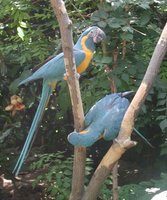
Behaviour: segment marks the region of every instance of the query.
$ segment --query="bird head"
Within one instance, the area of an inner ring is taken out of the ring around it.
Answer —
[[[106,37],[106,35],[103,30],[102,31],[99,27],[95,26],[93,26],[88,28],[82,33],[81,37],[86,36],[89,38],[92,38],[94,43],[98,43],[105,39]]]
[[[98,27],[97,26],[94,26],[87,28],[81,35],[74,47],[74,48],[83,49],[84,45],[85,46],[93,52],[95,48],[94,44],[97,43],[99,43],[106,38],[106,36],[104,32]]]

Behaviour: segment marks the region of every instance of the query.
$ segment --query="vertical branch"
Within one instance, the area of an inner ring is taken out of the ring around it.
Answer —
[[[112,170],[112,199],[114,200],[118,200],[118,161],[117,161],[114,166]],[[115,69],[116,68],[118,63],[118,59],[119,51],[117,47],[116,48],[113,52],[113,62],[112,69]],[[117,88],[114,80],[114,78],[111,83],[111,89],[113,93],[116,93],[117,92]]]
[[[126,44],[127,44],[126,40],[123,40],[122,43],[122,60],[124,60],[126,55]]]
[[[84,119],[84,115],[81,98],[78,78],[77,80],[76,75],[77,74],[75,61],[73,55],[73,49],[72,28],[72,23],[68,16],[64,3],[62,0],[51,0],[51,3],[56,16],[59,23],[61,35],[63,52],[64,52],[64,59],[66,71],[67,81],[70,93],[73,112],[74,118],[74,124],[75,128],[78,132],[82,130],[83,128]],[[83,148],[75,147],[74,154],[73,176],[72,183],[72,191],[70,197],[71,200],[78,200],[80,199],[84,189],[84,180],[85,168],[86,152],[86,148]]]
[[[122,122],[120,131],[116,141],[110,148],[106,154],[103,158],[93,175],[89,184],[86,190],[82,199],[83,200],[96,200],[101,187],[103,183],[108,176],[116,161],[125,153],[126,149],[131,147],[135,145],[135,142],[131,141],[130,138],[133,128],[135,118],[140,109],[140,108],[146,97],[160,68],[161,63],[167,51],[167,23],[166,23],[159,40],[156,46],[151,59],[149,65],[142,82],[139,88],[128,109],[124,117]]]
[[[114,166],[112,170],[112,198],[110,199],[114,200],[118,200],[118,161],[117,161]]]

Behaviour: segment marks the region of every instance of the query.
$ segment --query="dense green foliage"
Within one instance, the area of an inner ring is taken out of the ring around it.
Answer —
[[[96,24],[106,32],[107,38],[106,42],[97,47],[96,54],[91,65],[85,74],[82,75],[80,80],[83,103],[85,112],[99,99],[105,95],[116,89],[119,91],[132,90],[136,91],[143,77],[157,41],[167,18],[167,4],[165,1],[143,0],[142,1],[136,0],[112,0],[112,3],[103,1],[69,0],[65,1],[69,15],[73,22],[74,36],[74,41],[76,41],[83,28],[91,25]],[[21,148],[29,128],[40,98],[41,90],[41,82],[32,83],[27,86],[22,88],[18,88],[18,83],[31,73],[31,69],[38,65],[50,56],[56,54],[60,47],[60,37],[58,25],[48,0],[17,0],[19,1],[0,0],[1,4],[0,11],[0,87],[0,161],[0,168],[5,173],[10,172],[15,156],[10,152],[18,153],[17,148]],[[136,122],[136,127],[144,133],[150,140],[156,148],[155,156],[140,143],[133,151],[137,158],[146,158],[144,156],[148,156],[150,161],[155,163],[154,166],[159,172],[165,170],[163,166],[167,155],[167,145],[166,141],[167,135],[167,60],[165,59],[154,85],[144,104]],[[67,85],[65,82],[59,84],[54,94],[53,94],[39,131],[37,146],[42,145],[45,152],[62,151],[72,150],[66,139],[67,135],[73,128],[73,120]],[[5,111],[5,107],[10,104],[10,97],[16,94],[21,96],[26,107],[25,112],[18,112],[13,116],[8,112]],[[91,149],[90,154],[95,154]],[[46,174],[52,173],[52,170]],[[143,157],[145,151],[147,152]]]
[[[47,154],[43,154],[38,157],[39,160],[31,165],[31,170],[38,169],[48,169],[48,172],[43,175],[38,176],[36,180],[33,183],[34,186],[40,182],[43,182],[50,186],[46,189],[46,193],[49,196],[55,197],[56,200],[67,200],[70,193],[71,187],[72,170],[72,166],[73,158],[71,157],[66,158],[65,154],[64,152],[60,152],[58,151],[57,153]],[[92,171],[92,160],[88,158],[87,157],[86,164],[86,175],[89,176],[91,171]],[[85,178],[85,183],[88,183],[88,178]]]
[[[138,184],[132,184],[126,185],[122,187],[121,188],[119,194],[119,199],[122,200],[122,199],[129,200],[135,200],[133,199],[142,200],[149,200],[156,194],[158,194],[163,191],[166,190],[166,186],[165,186],[167,179],[167,174],[161,174],[161,179],[155,180],[151,179],[150,181],[145,181],[141,182]]]
[[[49,185],[46,189],[47,198],[50,196],[55,198],[57,200],[67,200],[70,193],[71,186],[72,170],[72,157],[66,158],[64,152],[56,152],[58,153],[47,154],[43,154],[38,156],[38,161],[33,163],[31,166],[31,170],[40,169],[44,170],[48,169],[48,172],[40,175],[37,178],[33,183],[33,186],[35,186],[39,183],[43,183]],[[156,180],[152,179],[149,181],[143,181],[138,184],[130,184],[119,187],[118,192],[119,190],[119,199],[121,200],[125,199],[126,200],[135,200],[133,199],[142,200],[150,200],[154,195],[159,193],[165,190],[166,188],[167,174],[161,173],[161,179]],[[105,182],[99,196],[99,200],[105,200],[110,199],[112,193],[111,189],[112,179],[111,175]],[[86,173],[85,184],[87,184],[90,176],[93,171],[93,160],[87,157],[86,164]]]

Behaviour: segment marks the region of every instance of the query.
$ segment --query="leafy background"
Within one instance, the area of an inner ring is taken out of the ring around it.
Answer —
[[[98,100],[105,95],[115,90],[120,91],[132,90],[136,91],[143,77],[156,44],[162,30],[167,20],[167,5],[166,1],[142,0],[143,1],[123,0],[102,1],[78,0],[66,0],[65,2],[69,15],[73,22],[74,42],[78,37],[84,28],[95,24],[104,30],[107,36],[106,42],[101,45],[97,46],[96,53],[92,62],[89,68],[80,78],[81,90],[85,113]],[[8,178],[12,176],[11,173],[12,168],[24,142],[40,98],[41,90],[41,81],[32,83],[25,87],[19,88],[18,83],[30,74],[32,68],[42,62],[50,56],[56,54],[60,49],[60,37],[58,25],[48,0],[31,0],[5,1],[1,0],[0,15],[0,118],[0,172]],[[160,177],[162,172],[166,174],[167,150],[167,74],[167,59],[165,58],[158,76],[151,91],[146,100],[136,121],[135,125],[138,130],[144,134],[155,147],[154,149],[149,149],[137,136],[132,137],[139,142],[137,146],[126,153],[120,162],[120,166],[119,171],[120,198],[124,197],[134,199],[133,192],[130,192],[132,188],[138,200],[143,195],[146,200],[151,198],[141,192],[147,187],[151,187],[149,179],[160,179],[155,184],[156,187],[162,187],[162,183],[166,176]],[[28,167],[32,161],[38,160],[33,169],[41,169],[45,168],[45,163],[42,159],[42,155],[37,159],[35,155],[42,154],[52,157],[53,152],[65,152],[62,157],[58,154],[54,154],[54,160],[65,160],[70,163],[73,152],[73,147],[68,144],[66,137],[73,129],[73,120],[67,85],[64,81],[58,84],[58,86],[52,96],[41,125],[38,131],[39,133],[27,163],[24,169],[28,171]],[[56,199],[66,199],[66,194],[63,192],[66,187],[70,189],[70,185],[71,178],[70,174],[59,178],[59,183],[55,181],[60,173],[54,174],[52,168],[49,168],[45,175],[40,175],[36,181],[36,185],[47,177],[49,187],[45,194],[50,195]],[[88,150],[88,157],[92,160],[91,165],[92,173],[112,142],[99,141]],[[16,113],[13,117],[10,112],[5,112],[5,107],[10,104],[10,97],[15,94],[21,96],[26,107],[25,111]],[[109,199],[111,195],[110,189],[111,181],[111,177],[103,188],[103,196],[98,197],[102,199]],[[148,181],[146,185],[141,184],[137,185],[141,181]],[[91,176],[87,175],[88,180]],[[63,168],[62,163],[62,171],[65,172]],[[67,184],[64,186],[64,180]],[[36,164],[41,161],[40,165]]]

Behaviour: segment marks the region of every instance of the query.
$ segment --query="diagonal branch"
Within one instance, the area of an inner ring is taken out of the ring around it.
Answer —
[[[140,108],[144,101],[149,91],[152,86],[154,80],[157,75],[162,61],[167,51],[167,24],[166,24],[163,30],[159,40],[156,46],[148,67],[142,82],[127,111],[122,122],[120,131],[116,141],[110,148],[95,171],[82,199],[83,200],[96,200],[101,187],[101,186],[110,173],[110,172],[113,167],[115,162],[121,157],[123,153],[125,153],[126,149],[131,147],[135,145],[135,142],[131,141],[130,138],[133,129],[134,123],[134,121],[138,113]]]
[[[61,35],[63,52],[64,52],[64,59],[66,71],[67,81],[70,93],[72,105],[74,120],[74,125],[77,132],[81,131],[83,127],[84,119],[84,115],[81,98],[79,83],[78,79],[76,78],[76,74],[77,74],[75,61],[73,55],[73,50],[72,27],[72,23],[68,16],[64,3],[62,0],[51,0],[51,3],[56,16],[59,23]],[[84,180],[85,168],[86,152],[86,148],[83,148],[75,147],[74,154],[73,176],[72,185],[72,190],[70,198],[72,200],[80,200],[84,189]]]

